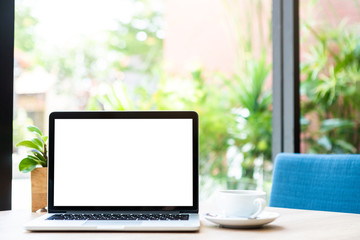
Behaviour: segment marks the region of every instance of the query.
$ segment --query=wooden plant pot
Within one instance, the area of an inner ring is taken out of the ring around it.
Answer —
[[[45,208],[47,205],[47,167],[43,167],[39,168],[35,168],[32,172],[31,170],[31,181],[32,201],[32,212],[36,212],[39,209]]]

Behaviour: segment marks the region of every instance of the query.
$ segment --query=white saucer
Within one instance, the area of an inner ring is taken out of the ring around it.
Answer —
[[[257,217],[255,219],[231,217],[232,218],[221,215],[205,214],[205,219],[216,224],[218,224],[224,227],[233,228],[257,228],[269,223],[273,221],[280,216],[280,214],[275,212],[270,212],[264,211]]]

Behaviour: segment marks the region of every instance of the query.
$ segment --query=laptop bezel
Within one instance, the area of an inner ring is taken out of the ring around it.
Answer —
[[[199,207],[199,143],[199,131],[198,114],[194,111],[92,111],[90,112],[80,111],[72,112],[52,112],[49,116],[49,148],[48,171],[48,212],[51,213],[78,212],[158,212],[167,211],[193,213],[198,213]],[[54,147],[55,125],[55,119],[116,119],[192,119],[193,133],[193,202],[192,206],[146,206],[142,207],[134,206],[54,206]]]

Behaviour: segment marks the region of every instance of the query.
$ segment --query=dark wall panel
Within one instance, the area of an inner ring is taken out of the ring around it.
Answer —
[[[0,210],[11,210],[11,192],[12,170],[12,130],[13,108],[13,73],[14,31],[14,0],[4,0],[0,2]]]

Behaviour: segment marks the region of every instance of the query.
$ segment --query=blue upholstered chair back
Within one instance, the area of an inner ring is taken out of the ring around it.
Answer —
[[[360,154],[354,154],[349,155],[341,154],[298,154],[282,153],[276,156],[273,175],[273,182],[269,205],[273,207],[278,207],[339,212],[354,213],[360,213]]]

